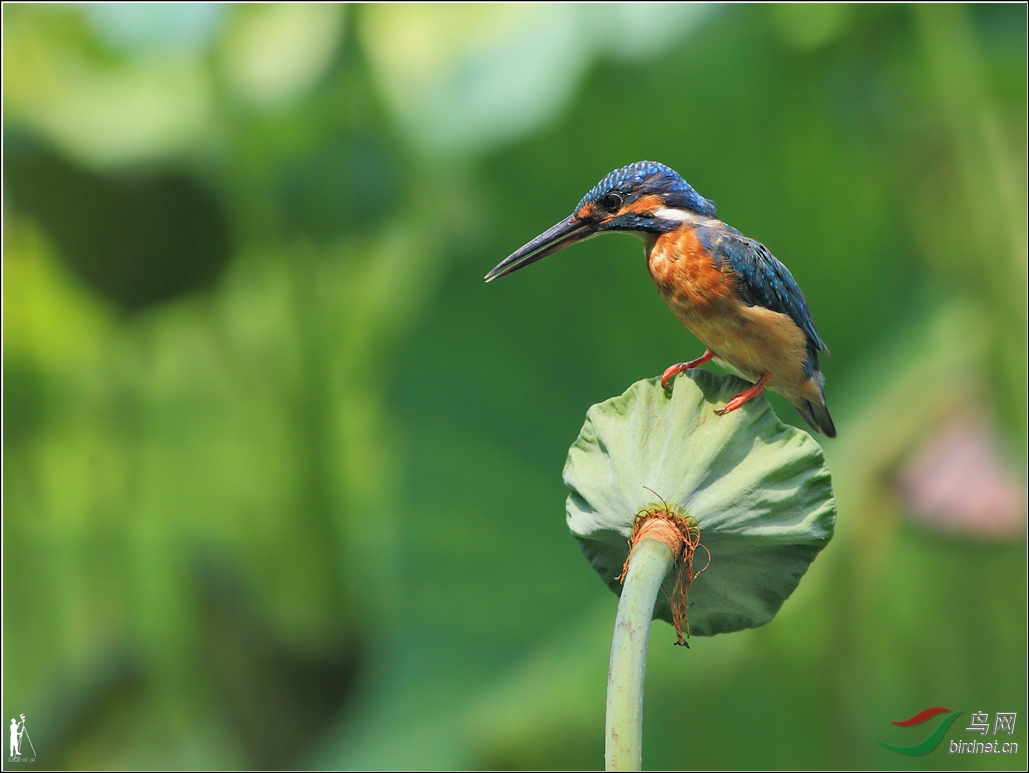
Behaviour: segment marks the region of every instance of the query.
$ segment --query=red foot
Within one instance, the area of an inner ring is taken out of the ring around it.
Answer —
[[[662,376],[661,381],[662,388],[667,389],[671,380],[680,372],[695,368],[711,360],[715,355],[709,348],[701,357],[685,363],[680,363],[672,366],[667,369]]]
[[[771,377],[770,373],[764,373],[756,384],[744,391],[738,394],[722,408],[714,410],[716,414],[723,415],[737,409],[751,399],[761,394],[764,390],[765,386]]]

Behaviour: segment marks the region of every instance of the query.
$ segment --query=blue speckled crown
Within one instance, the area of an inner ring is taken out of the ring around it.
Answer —
[[[664,164],[650,161],[639,161],[615,170],[602,179],[577,205],[576,212],[588,202],[596,200],[613,190],[626,194],[631,192],[634,198],[641,195],[652,194],[660,194],[669,206],[686,208],[710,217],[715,217],[716,213],[714,204],[700,195],[676,172]]]

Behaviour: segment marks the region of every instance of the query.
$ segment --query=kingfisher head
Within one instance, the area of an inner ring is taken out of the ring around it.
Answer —
[[[635,233],[643,238],[671,231],[688,223],[696,223],[716,217],[713,203],[699,195],[680,175],[665,165],[656,162],[640,161],[613,171],[594,186],[579,203],[571,215],[526,244],[495,267],[485,278],[487,282],[535,262],[577,242],[608,231]]]

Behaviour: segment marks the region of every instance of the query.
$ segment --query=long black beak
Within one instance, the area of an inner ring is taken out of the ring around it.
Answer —
[[[579,220],[574,215],[558,223],[516,251],[498,265],[485,276],[486,283],[520,269],[557,252],[596,233],[596,226],[586,221]]]

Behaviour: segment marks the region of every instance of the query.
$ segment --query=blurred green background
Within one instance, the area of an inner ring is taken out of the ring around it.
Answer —
[[[723,219],[768,246],[797,277],[832,356],[822,362],[839,440],[823,441],[839,502],[837,535],[771,625],[675,648],[672,629],[656,624],[648,669],[644,766],[651,768],[1024,768],[1028,746],[1014,755],[901,757],[873,742],[917,743],[927,731],[890,725],[929,706],[1018,715],[1013,741],[1026,746],[1026,10],[1024,6],[419,6],[3,5],[3,706],[5,719],[24,712],[40,766],[79,768],[601,768],[604,688],[616,599],[591,572],[564,527],[562,463],[589,406],[702,351],[656,296],[636,240],[600,238],[487,287],[481,277],[510,252],[561,218],[609,170],[643,158],[668,163],[718,206]],[[961,717],[946,738],[978,741]],[[801,423],[792,406],[772,398],[783,421]]]

